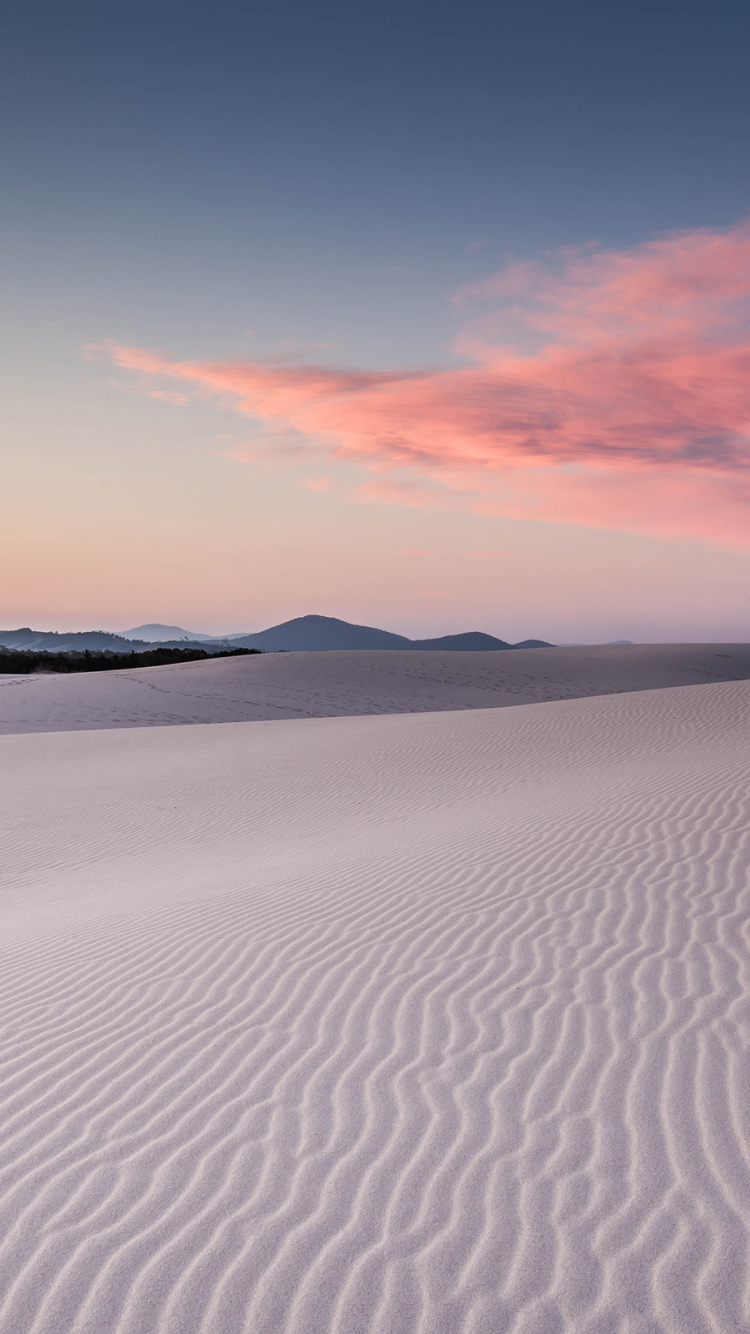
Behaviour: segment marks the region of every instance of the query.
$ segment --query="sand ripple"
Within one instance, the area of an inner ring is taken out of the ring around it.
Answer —
[[[747,1331],[750,1321],[747,1285],[750,1208],[750,685],[739,682],[486,712],[9,737],[0,742],[9,821],[2,853],[6,932],[0,972],[0,1334],[519,1334]]]

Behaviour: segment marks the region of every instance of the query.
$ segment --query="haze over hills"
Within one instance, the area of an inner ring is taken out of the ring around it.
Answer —
[[[181,627],[154,623],[149,623],[122,631],[122,637],[129,640],[161,644],[168,641],[181,641],[198,642],[205,641],[213,642],[230,637],[211,635],[189,631]]]
[[[551,647],[546,641],[532,639],[513,644],[477,631],[420,640],[415,640],[373,627],[355,625],[336,618],[311,615],[297,618],[257,633],[211,636],[190,632],[180,627],[155,623],[140,626],[119,635],[102,631],[64,633],[36,631],[28,627],[9,631],[0,631],[0,645],[13,649],[58,652],[92,651],[135,652],[157,644],[168,647],[183,647],[196,643],[210,652],[227,644],[270,652],[287,651],[320,651],[381,649],[482,651],[520,648]]]
[[[190,647],[193,642],[180,639],[153,641],[129,639],[113,633],[102,631],[68,632],[35,631],[28,626],[16,630],[0,631],[0,646],[15,650],[58,653],[91,651],[96,652],[109,651],[117,653],[140,652],[154,647],[156,641],[160,647]],[[223,642],[209,640],[198,645],[210,652],[224,646]]]
[[[144,641],[128,640],[116,634],[103,631],[68,632],[36,631],[29,627],[24,627],[14,630],[0,631],[0,645],[6,648],[27,651],[72,652],[109,650],[115,652],[125,652],[145,649],[148,645]]]

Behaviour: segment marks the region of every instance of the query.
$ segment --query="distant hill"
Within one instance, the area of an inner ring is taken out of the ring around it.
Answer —
[[[199,642],[205,640],[216,641],[217,637],[188,631],[178,626],[163,625],[158,623],[150,623],[120,632],[124,639],[149,643],[163,643],[169,641],[176,641],[187,640],[191,642]]]
[[[154,641],[127,639],[122,636],[102,631],[74,632],[49,632],[35,631],[27,626],[16,630],[0,631],[0,646],[13,650],[60,653],[81,652],[87,650],[94,652],[105,651],[120,653],[141,652],[152,647]],[[194,641],[178,640],[158,640],[159,647],[178,648],[201,647],[212,654],[224,645],[208,639],[197,646]]]
[[[0,631],[0,645],[12,649],[27,651],[43,651],[58,652],[110,650],[114,652],[125,652],[147,647],[142,641],[130,641],[118,635],[102,631],[74,632],[66,633],[36,631],[27,626],[16,630]]]
[[[179,642],[186,640],[192,643],[206,642],[211,643],[223,643],[235,639],[243,637],[243,632],[235,632],[224,635],[212,635],[190,631],[178,626],[165,625],[160,623],[149,623],[120,632],[124,638],[135,641],[151,643]]]
[[[254,634],[234,634],[223,638],[192,634],[180,627],[152,624],[136,627],[122,636],[102,631],[63,633],[35,631],[28,627],[10,631],[0,631],[0,646],[25,651],[71,652],[107,650],[120,653],[141,652],[155,644],[169,648],[202,647],[211,653],[227,645],[270,652],[289,651],[378,650],[382,649],[480,651],[552,646],[541,640],[527,640],[515,645],[478,631],[419,640],[415,640],[377,628],[352,624],[336,618],[310,615],[297,618]],[[164,638],[153,638],[157,633],[163,634]]]
[[[481,632],[468,632],[460,634],[448,635],[441,637],[421,640],[407,641],[405,647],[424,650],[484,651],[506,649],[513,648],[512,644]]]
[[[338,619],[313,615],[296,618],[258,633],[232,638],[233,645],[270,651],[305,651],[404,648],[412,647],[412,641],[403,636],[367,626],[354,625]]]
[[[232,645],[271,651],[308,651],[386,649],[480,651],[510,649],[516,647],[549,647],[544,640],[530,640],[516,646],[481,632],[470,632],[430,639],[416,640],[372,627],[356,625],[334,618],[312,615],[297,618],[255,634],[231,637]]]

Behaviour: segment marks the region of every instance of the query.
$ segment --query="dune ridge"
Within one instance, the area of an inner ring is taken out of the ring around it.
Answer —
[[[6,929],[0,948],[0,1334],[360,1334],[503,1334],[739,1331],[748,1328],[748,1219],[750,1215],[750,1004],[748,747],[750,683],[701,686],[477,712],[9,736],[0,739],[4,834],[0,849]]]
[[[478,709],[750,678],[750,644],[668,644],[664,645],[609,645],[515,650],[511,653],[396,650],[288,653],[108,672],[95,675],[0,677],[0,734],[153,726]]]

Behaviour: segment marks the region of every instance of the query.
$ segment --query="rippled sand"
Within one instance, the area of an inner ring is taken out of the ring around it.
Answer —
[[[0,737],[2,921],[0,944],[0,1334],[249,1334],[686,1334],[746,1330],[750,1177],[750,682],[647,691],[509,709],[20,735]]]

